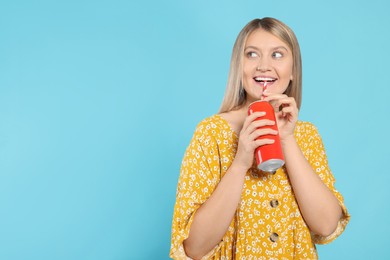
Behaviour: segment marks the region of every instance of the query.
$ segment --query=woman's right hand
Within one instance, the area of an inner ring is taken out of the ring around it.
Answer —
[[[254,112],[254,113],[246,117],[242,128],[239,135],[239,139],[237,151],[233,163],[235,167],[239,167],[245,171],[245,172],[252,167],[254,158],[254,152],[256,148],[263,145],[275,143],[273,139],[256,139],[264,135],[276,135],[278,132],[270,128],[266,128],[258,129],[260,127],[267,126],[271,126],[275,124],[275,121],[270,120],[266,119],[261,119],[265,114],[265,112]],[[261,118],[257,120],[257,118]]]

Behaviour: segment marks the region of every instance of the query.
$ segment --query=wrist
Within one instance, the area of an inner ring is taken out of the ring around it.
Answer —
[[[229,172],[232,172],[233,174],[237,174],[244,175],[245,176],[250,167],[249,168],[246,166],[240,164],[234,161],[233,161],[230,167],[229,168]]]
[[[296,143],[296,142],[295,138],[293,134],[291,134],[280,140],[281,142],[282,147],[285,147],[290,145]]]

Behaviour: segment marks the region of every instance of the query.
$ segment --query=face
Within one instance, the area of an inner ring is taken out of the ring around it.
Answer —
[[[290,80],[293,80],[292,72],[293,68],[293,59],[292,52],[286,43],[272,34],[262,29],[255,29],[248,37],[245,45],[243,63],[243,85],[247,95],[247,103],[249,103],[261,99],[263,92],[266,88],[268,93],[284,93],[289,84]]]

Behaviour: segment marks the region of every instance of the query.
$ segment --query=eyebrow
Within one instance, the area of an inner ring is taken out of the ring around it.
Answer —
[[[283,49],[287,51],[287,52],[289,51],[288,48],[287,48],[283,46],[275,46],[277,47],[273,47],[272,50]],[[250,48],[258,50],[261,50],[255,46],[246,46],[244,50],[250,49]]]

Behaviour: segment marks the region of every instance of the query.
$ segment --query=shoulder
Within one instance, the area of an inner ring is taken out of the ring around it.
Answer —
[[[295,132],[297,134],[311,134],[316,133],[318,132],[317,128],[313,123],[305,121],[298,121],[296,125]]]
[[[216,134],[224,130],[228,129],[224,120],[220,115],[216,114],[206,118],[199,122],[196,128],[195,133],[204,134]]]
[[[199,122],[196,128],[196,130],[200,131],[204,131],[205,129],[216,128],[219,123],[220,125],[220,117],[219,119],[218,115],[213,115],[204,119]]]
[[[325,149],[324,146],[321,135],[320,135],[318,130],[316,126],[312,123],[308,122],[299,121],[296,126],[295,133],[295,137],[298,144],[301,148],[301,149],[305,154],[308,153],[310,157],[312,157],[314,153],[321,154],[323,154]]]
[[[298,121],[296,125],[296,126],[294,134],[298,142],[310,143],[314,141],[313,140],[321,138],[320,136],[317,128],[313,123],[305,121]]]
[[[216,142],[218,142],[223,139],[228,138],[228,136],[232,135],[230,128],[226,121],[219,115],[215,114],[200,121],[197,126],[194,133],[194,138],[202,143],[206,141],[207,140],[206,144],[207,143],[209,143],[212,139],[215,140],[219,140]]]

